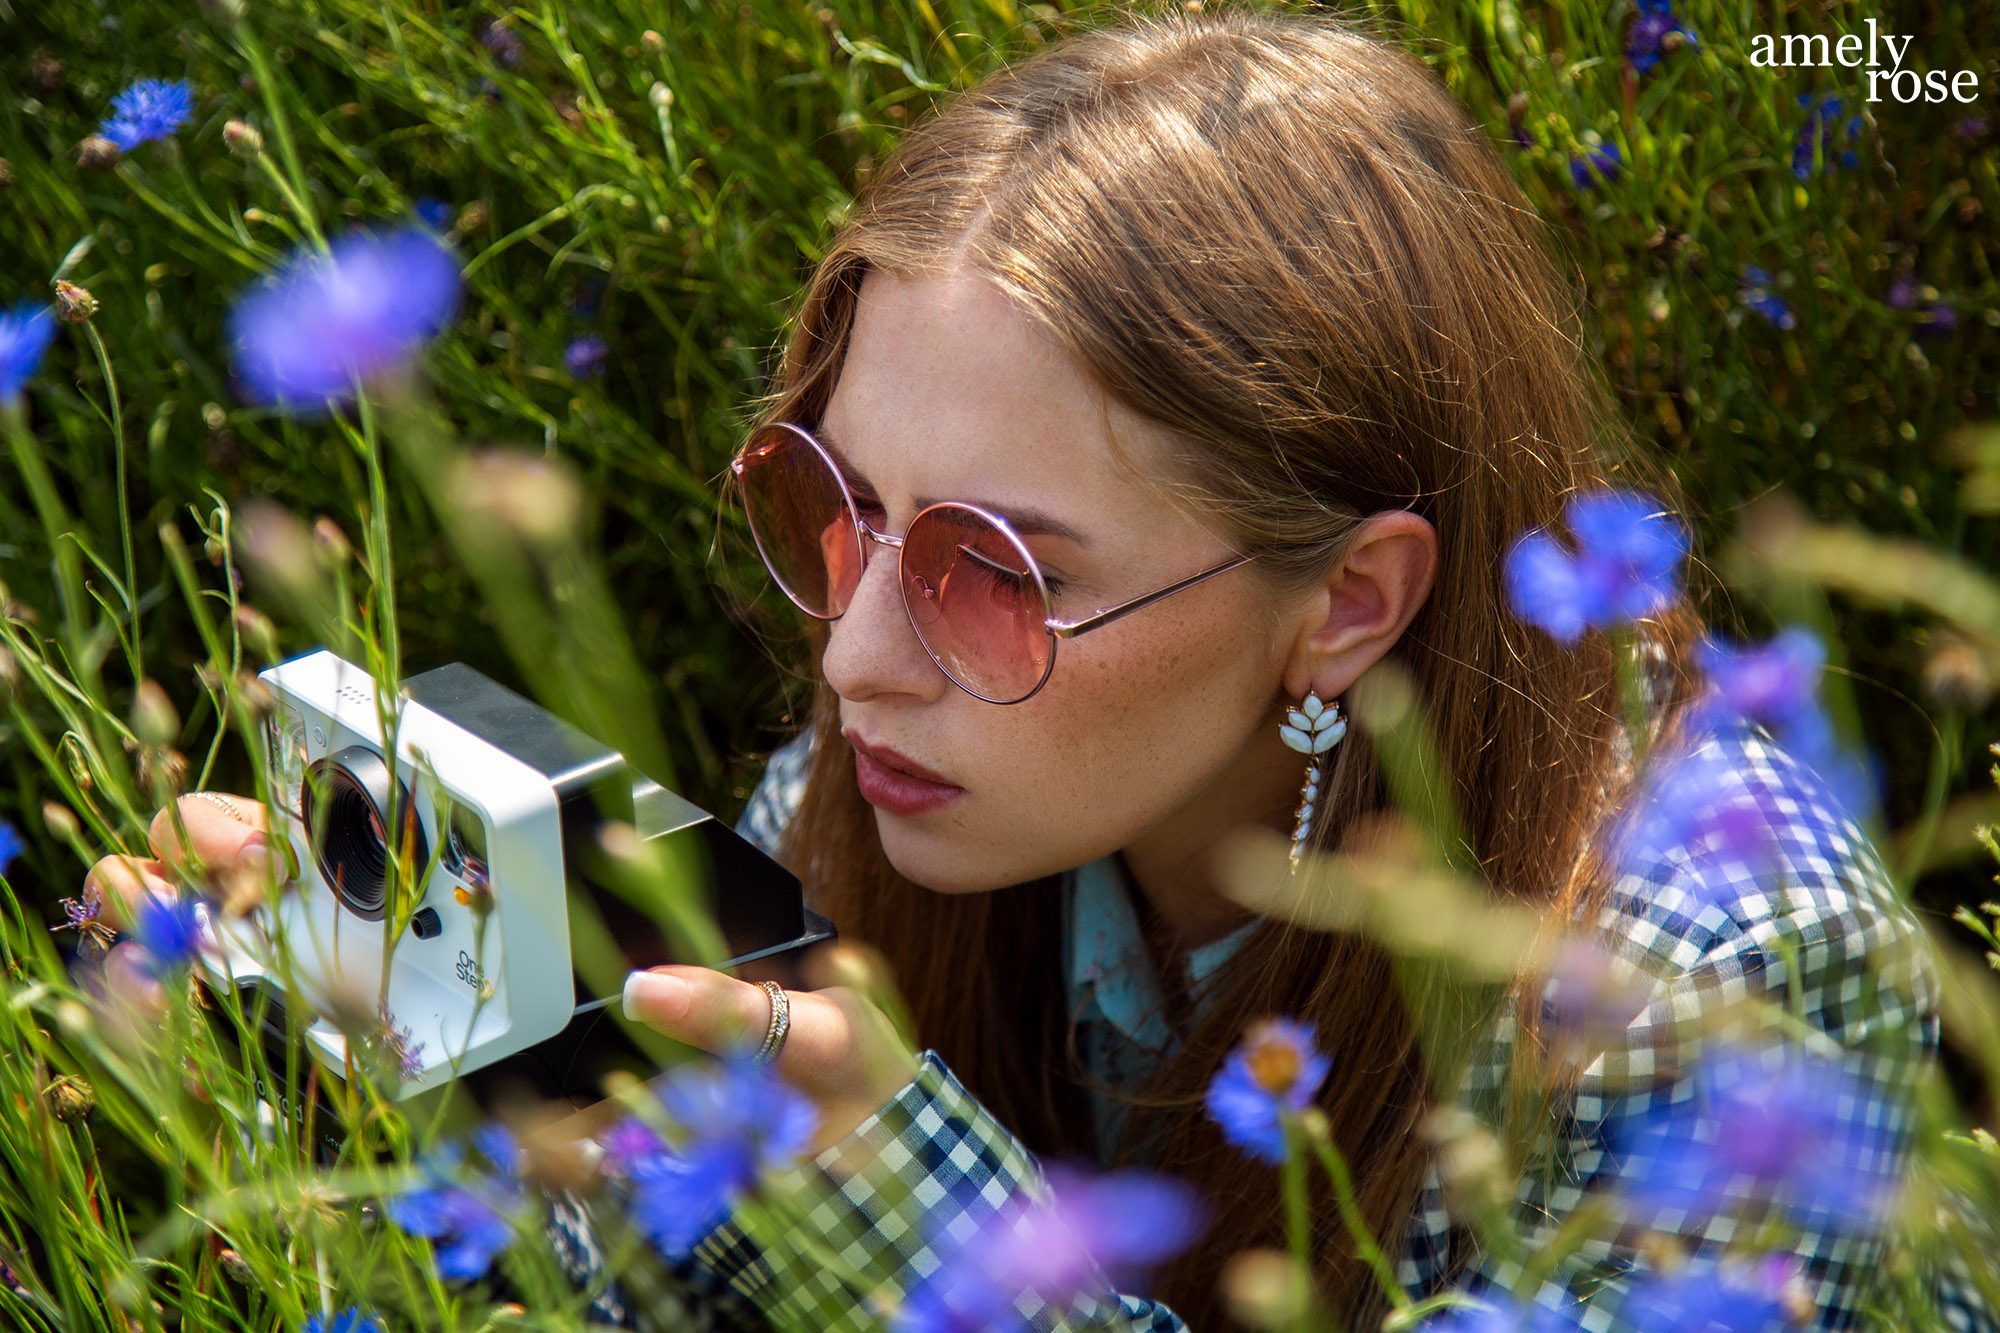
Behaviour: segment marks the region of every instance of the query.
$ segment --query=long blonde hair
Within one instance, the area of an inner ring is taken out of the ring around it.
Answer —
[[[1206,517],[1277,593],[1301,591],[1321,578],[1365,515],[1407,507],[1436,525],[1440,560],[1433,592],[1392,652],[1427,710],[1464,828],[1495,891],[1566,917],[1601,885],[1579,854],[1611,764],[1616,677],[1601,639],[1567,651],[1505,610],[1500,559],[1511,537],[1534,526],[1556,527],[1568,496],[1605,483],[1643,487],[1672,503],[1671,482],[1639,462],[1586,349],[1576,299],[1546,255],[1544,228],[1478,126],[1420,61],[1350,19],[1210,10],[1079,33],[989,77],[910,130],[871,176],[804,292],[758,420],[818,424],[840,370],[863,276],[872,268],[919,274],[962,262],[982,269],[1123,403],[1156,425],[1168,493]],[[883,950],[922,1040],[1035,1152],[1093,1157],[1085,1073],[1066,1014],[1059,876],[982,895],[938,895],[901,877],[885,857],[839,732],[838,699],[817,669],[827,632],[810,625],[817,757],[780,853],[843,933]],[[1150,1139],[1149,1163],[1203,1187],[1213,1212],[1204,1240],[1150,1291],[1199,1329],[1219,1326],[1216,1276],[1230,1252],[1283,1241],[1276,1175],[1224,1144],[1201,1104],[1206,1087],[1252,1017],[1281,1013],[1312,1021],[1335,1070],[1317,1099],[1356,1176],[1364,1214],[1397,1253],[1425,1160],[1426,1064],[1383,951],[1363,939],[1266,921],[1212,978],[1206,1012],[1140,1094],[1119,1161]],[[1353,732],[1335,752],[1314,840],[1329,851],[1389,799],[1367,736]],[[1335,1306],[1361,1321],[1382,1307],[1324,1191],[1311,1201],[1317,1280]],[[1652,625],[1685,691],[1693,617],[1679,611]]]

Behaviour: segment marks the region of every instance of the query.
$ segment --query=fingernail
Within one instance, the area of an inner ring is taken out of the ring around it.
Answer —
[[[256,831],[244,840],[239,855],[239,863],[243,869],[259,877],[263,876],[275,861],[278,867],[276,882],[282,884],[289,881],[293,872],[289,844],[275,849],[270,835],[264,831]]]
[[[621,1000],[627,1017],[650,1017],[677,1010],[681,1004],[687,983],[682,979],[669,973],[634,971],[628,975]]]

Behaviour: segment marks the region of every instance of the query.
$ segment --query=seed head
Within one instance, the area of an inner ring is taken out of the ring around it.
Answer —
[[[98,302],[88,290],[67,280],[58,280],[55,285],[57,311],[61,319],[72,324],[83,324],[88,322],[100,308]]]

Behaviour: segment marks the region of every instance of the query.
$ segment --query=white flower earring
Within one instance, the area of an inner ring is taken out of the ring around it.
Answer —
[[[1345,735],[1348,723],[1341,714],[1338,702],[1323,704],[1314,691],[1310,691],[1299,708],[1288,711],[1286,724],[1280,726],[1280,735],[1286,746],[1309,757],[1290,852],[1291,873],[1296,874],[1314,812],[1318,795],[1322,756],[1333,749]]]

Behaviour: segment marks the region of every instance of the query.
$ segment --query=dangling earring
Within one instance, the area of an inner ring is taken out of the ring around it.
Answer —
[[[1290,850],[1291,873],[1296,874],[1314,812],[1319,789],[1321,758],[1343,738],[1348,722],[1341,716],[1338,701],[1323,705],[1315,691],[1310,691],[1300,707],[1288,712],[1286,724],[1280,726],[1280,736],[1287,747],[1308,756],[1305,781]]]

